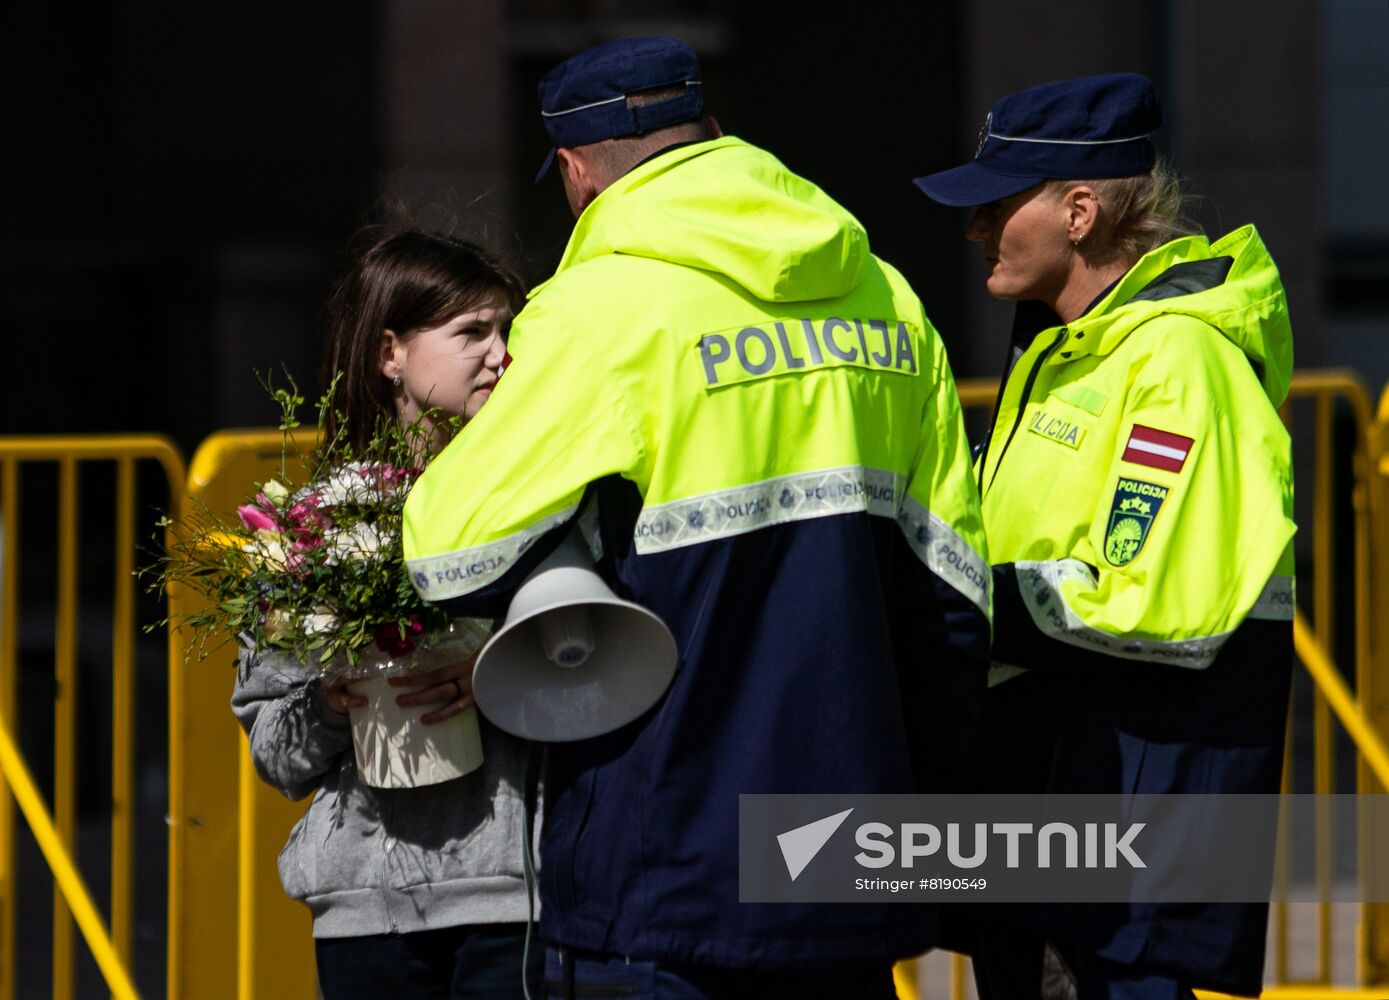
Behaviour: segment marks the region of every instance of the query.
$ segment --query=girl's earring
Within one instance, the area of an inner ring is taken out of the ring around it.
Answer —
[[[401,387],[403,382],[402,377],[398,372],[393,379],[393,386],[397,389]]]

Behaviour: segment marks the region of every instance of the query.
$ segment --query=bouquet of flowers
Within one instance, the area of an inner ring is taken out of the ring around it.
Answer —
[[[383,654],[372,661],[406,656],[419,644],[452,631],[448,614],[416,595],[404,567],[401,536],[403,506],[409,490],[428,457],[428,433],[417,423],[405,426],[392,419],[380,419],[368,445],[352,449],[342,440],[324,441],[309,459],[307,481],[295,484],[288,475],[291,435],[300,425],[295,413],[304,400],[291,378],[288,389],[265,385],[280,408],[284,443],[279,474],[257,486],[233,522],[202,505],[181,521],[162,520],[171,541],[156,565],[147,570],[161,589],[172,583],[184,584],[208,599],[207,607],[173,622],[190,632],[190,648],[202,658],[235,636],[258,650],[286,650],[302,663],[356,668],[365,652]],[[317,403],[320,440],[336,382]]]

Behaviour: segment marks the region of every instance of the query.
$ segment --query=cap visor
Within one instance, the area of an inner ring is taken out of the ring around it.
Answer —
[[[1042,182],[1041,177],[1026,177],[995,172],[972,162],[959,167],[914,179],[913,183],[932,199],[947,206],[958,207],[972,207],[996,201],[1026,190]]]
[[[557,155],[553,146],[547,153],[545,158],[537,174],[536,174],[534,183],[538,186],[549,171]]]

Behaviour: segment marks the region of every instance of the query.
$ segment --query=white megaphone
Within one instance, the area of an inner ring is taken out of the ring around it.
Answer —
[[[580,740],[610,732],[639,717],[659,699],[672,681],[677,658],[676,643],[664,622],[651,611],[617,597],[598,576],[581,540],[572,531],[559,548],[529,575],[513,597],[503,627],[482,649],[475,667],[472,690],[479,710],[498,728],[525,739],[552,742]]]

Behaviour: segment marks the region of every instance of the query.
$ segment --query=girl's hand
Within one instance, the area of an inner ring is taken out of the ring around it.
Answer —
[[[389,685],[414,689],[396,696],[396,705],[403,707],[438,705],[443,706],[421,715],[420,720],[425,725],[437,723],[459,714],[475,704],[472,692],[472,677],[478,654],[476,653],[469,659],[424,673],[389,678]]]
[[[337,680],[323,685],[322,692],[326,703],[333,712],[346,716],[352,708],[362,708],[368,704],[368,698],[353,693],[347,688],[350,681],[340,676]]]

